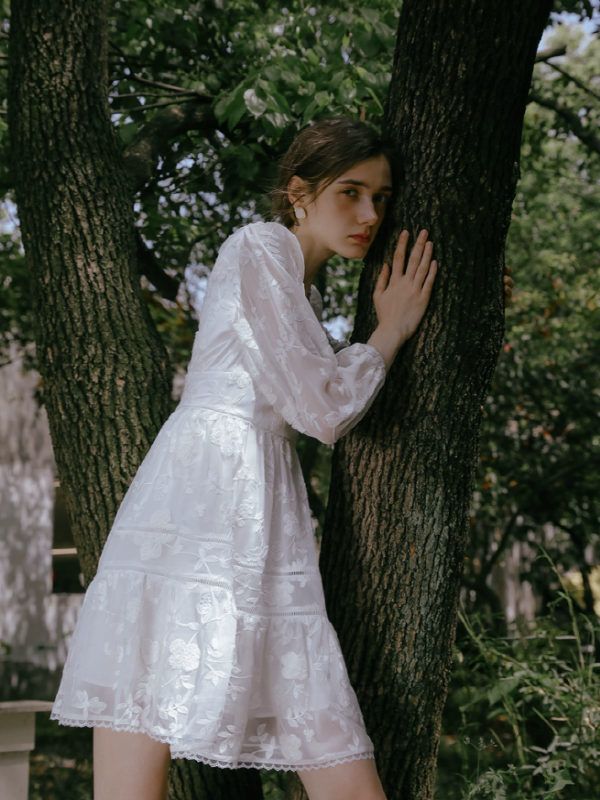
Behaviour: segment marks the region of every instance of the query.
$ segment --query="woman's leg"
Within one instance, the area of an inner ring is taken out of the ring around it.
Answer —
[[[155,741],[143,733],[116,731],[106,728],[94,728],[94,800],[167,800],[167,782],[170,759],[169,745]]]
[[[387,800],[378,775],[374,759],[368,758],[345,763],[331,767],[321,768],[313,770],[299,770],[298,774],[307,792],[309,800],[365,800]]]

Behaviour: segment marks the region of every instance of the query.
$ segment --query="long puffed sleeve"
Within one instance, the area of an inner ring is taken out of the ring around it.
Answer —
[[[366,412],[383,384],[386,376],[385,362],[380,352],[371,345],[358,343],[344,347],[335,353],[304,292],[304,261],[299,242],[294,235],[279,223],[251,223],[234,234],[228,256],[239,261],[239,297],[234,309],[233,326],[243,346],[248,370],[256,385],[278,413],[294,428],[331,445],[356,425]]]

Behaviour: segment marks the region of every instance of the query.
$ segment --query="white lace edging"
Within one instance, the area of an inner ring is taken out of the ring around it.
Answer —
[[[330,767],[362,759],[375,758],[372,750],[340,757],[332,756],[325,761],[315,764],[299,764],[295,765],[274,763],[266,761],[253,761],[249,763],[240,762],[235,764],[231,763],[224,763],[216,759],[186,751],[171,751],[171,759],[182,758],[193,760],[214,767],[234,769],[249,768],[296,772],[303,770],[312,770]],[[143,733],[158,742],[173,745],[172,738],[168,737],[162,737],[136,726],[115,726],[113,722],[94,720],[73,720],[60,717],[56,712],[52,711],[49,718],[64,726],[77,727],[95,727],[108,728],[118,732],[126,732]]]

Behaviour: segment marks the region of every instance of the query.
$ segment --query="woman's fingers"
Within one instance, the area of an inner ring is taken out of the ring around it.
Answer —
[[[422,289],[428,296],[431,292],[437,271],[437,261],[432,261],[429,267],[429,270],[426,277],[422,287]]]
[[[399,237],[393,259],[393,272],[399,276],[403,275],[407,244],[408,242],[408,231],[404,230]]]
[[[422,257],[415,275],[415,279],[419,285],[422,285],[428,273],[433,252],[433,243],[428,241],[425,245]]]
[[[418,236],[410,256],[406,270],[406,274],[411,277],[414,277],[422,258],[426,243],[428,234],[427,230],[422,230]]]

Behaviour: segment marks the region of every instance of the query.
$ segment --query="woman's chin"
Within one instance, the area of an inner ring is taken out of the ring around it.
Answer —
[[[370,243],[362,243],[351,241],[340,244],[335,250],[336,253],[345,258],[360,259],[365,257],[370,247]]]

